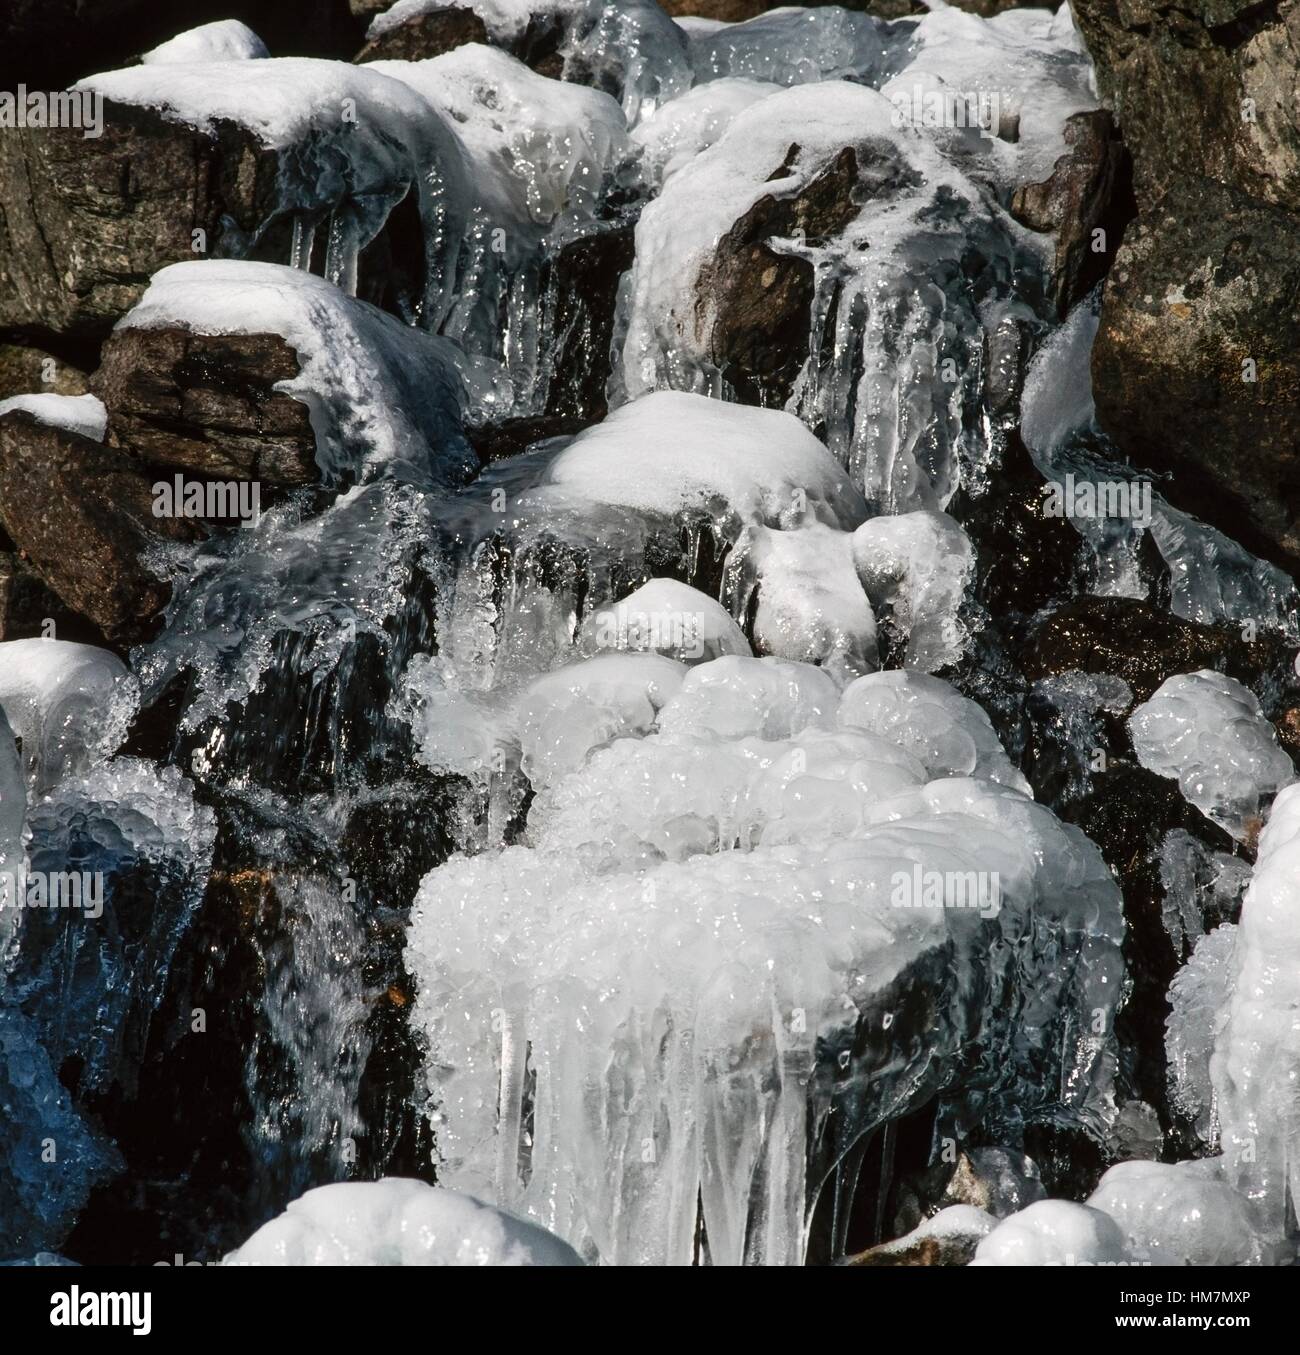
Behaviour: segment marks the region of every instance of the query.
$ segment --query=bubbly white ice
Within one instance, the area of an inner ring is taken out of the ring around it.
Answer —
[[[318,1187],[291,1202],[285,1212],[261,1227],[239,1248],[225,1256],[225,1266],[581,1266],[581,1259],[560,1239],[531,1223],[455,1191],[404,1178],[386,1178],[372,1182],[344,1182]]]
[[[689,664],[711,660],[729,654],[752,656],[749,641],[728,612],[714,599],[671,578],[653,578],[611,606],[595,611],[585,624],[578,641],[579,651],[589,655],[608,650],[651,651]]]
[[[1236,680],[1209,669],[1170,677],[1130,716],[1129,727],[1138,761],[1150,771],[1177,779],[1182,796],[1239,840],[1250,840],[1259,832],[1262,801],[1295,779],[1294,769],[1253,693]]]

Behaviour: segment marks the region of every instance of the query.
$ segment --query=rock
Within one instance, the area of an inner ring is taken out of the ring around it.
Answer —
[[[806,358],[814,288],[813,266],[806,260],[775,252],[767,242],[772,238],[802,234],[810,246],[844,229],[860,212],[852,197],[858,181],[858,158],[853,146],[846,147],[794,196],[765,195],[730,227],[698,278],[696,308],[698,335],[706,358],[727,374],[740,402],[783,407]],[[798,155],[798,146],[791,146],[785,162],[770,177],[781,180]]]
[[[102,645],[103,638],[96,628],[68,608],[39,578],[16,551],[0,552],[0,641],[55,636],[61,639]]]
[[[87,375],[75,365],[63,362],[42,349],[18,344],[0,343],[0,401],[19,395],[37,392],[73,396],[85,394],[89,388]]]
[[[959,1204],[948,1207],[920,1224],[915,1230],[903,1237],[871,1248],[845,1260],[843,1264],[851,1266],[965,1266],[971,1261],[981,1240],[991,1232],[997,1220],[973,1206]]]
[[[1217,526],[1248,549],[1293,571],[1300,567],[1300,311],[1300,218],[1209,179],[1181,180],[1129,230],[1108,278],[1100,326],[1091,357],[1098,420],[1123,452],[1137,464],[1174,475],[1161,489],[1175,505]]]
[[[402,60],[415,61],[436,57],[468,43],[487,43],[490,37],[481,17],[470,8],[447,8],[427,11],[413,16],[403,23],[369,38],[354,60],[358,63],[379,60]]]
[[[349,11],[347,0],[281,0],[273,6],[253,0],[190,0],[181,8],[169,0],[102,0],[90,7],[81,0],[10,0],[0,12],[0,51],[6,55],[11,81],[25,81],[29,87],[62,88],[87,75],[128,64],[141,54],[184,30],[212,21],[237,18],[252,27],[274,52],[346,59],[356,48],[360,25]]]
[[[1169,676],[1208,667],[1242,680],[1258,681],[1262,672],[1289,668],[1288,652],[1282,639],[1262,634],[1255,642],[1243,641],[1241,631],[1229,626],[1201,626],[1156,609],[1142,600],[1086,595],[1057,609],[1037,628],[1023,654],[1024,673],[1029,680],[1071,671],[1114,674],[1129,684],[1137,701],[1145,701]]]
[[[125,642],[146,636],[171,590],[142,563],[144,547],[157,538],[194,539],[199,529],[184,520],[154,518],[150,479],[124,454],[72,432],[39,422],[27,413],[15,412],[0,418],[0,521],[30,570],[69,607],[95,624],[110,641]]]
[[[178,328],[126,328],[115,331],[104,347],[102,365],[93,377],[94,388],[109,410],[107,442],[150,466],[189,472],[201,477],[255,480],[270,485],[288,486],[312,483],[318,478],[315,437],[307,404],[273,388],[300,375],[298,356],[279,334],[209,335]]]
[[[1019,187],[1011,199],[1011,215],[1032,229],[1057,234],[1051,284],[1053,297],[1061,317],[1099,281],[1109,266],[1133,212],[1129,159],[1110,113],[1103,109],[1073,115],[1065,122],[1064,135],[1069,150],[1058,159],[1048,180]],[[1102,229],[1101,248],[1094,248],[1094,230]]]
[[[1097,69],[1099,87],[1117,115],[1133,161],[1138,200],[1149,203],[1184,177],[1205,176],[1268,202],[1300,210],[1300,105],[1296,98],[1296,49],[1300,42],[1300,0],[1259,5],[1250,0],[1193,0],[1171,7],[1154,0],[1077,0],[1072,9]]]
[[[207,252],[220,253],[222,237],[230,230],[252,231],[264,221],[275,187],[279,159],[246,129],[224,125],[212,136],[163,119],[157,112],[105,103],[103,136],[84,139],[79,132],[56,129],[10,129],[0,136],[0,196],[6,207],[0,218],[0,327],[83,338],[101,338],[139,297],[152,274],[168,263],[194,258],[195,231],[204,231]]]

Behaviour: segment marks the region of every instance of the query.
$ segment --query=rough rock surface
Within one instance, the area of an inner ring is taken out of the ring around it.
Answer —
[[[154,518],[150,479],[122,453],[68,431],[40,423],[26,413],[15,412],[0,418],[0,522],[28,566],[65,604],[94,623],[112,641],[128,641],[145,635],[169,596],[169,586],[154,575],[140,557],[152,539],[194,539],[199,529],[184,520]]]
[[[1300,247],[1300,218],[1210,179],[1181,180],[1129,230],[1109,277],[1091,368],[1098,416],[1105,430],[1137,464],[1175,473],[1163,488],[1172,503],[1221,527],[1249,549],[1294,570],[1300,563]]]
[[[73,396],[85,394],[89,390],[87,374],[73,364],[61,361],[53,355],[38,348],[15,344],[0,344],[0,400],[31,393],[43,393]]]
[[[1129,160],[1111,114],[1103,109],[1073,115],[1065,124],[1066,153],[1058,159],[1048,180],[1019,187],[1012,198],[1011,213],[1033,230],[1056,233],[1052,282],[1053,298],[1062,316],[1101,279],[1114,256],[1125,226],[1133,214]],[[1096,239],[1101,248],[1094,248],[1094,231],[1100,229],[1104,234]]]
[[[368,39],[355,59],[358,63],[378,60],[422,60],[441,55],[468,43],[489,43],[489,37],[482,18],[471,9],[450,8],[429,11],[414,16],[405,22]]]
[[[206,253],[219,253],[222,233],[231,225],[247,232],[263,220],[275,185],[278,158],[246,130],[226,125],[210,136],[165,119],[155,112],[105,103],[103,136],[84,139],[78,131],[55,129],[13,129],[0,136],[0,278],[0,327],[84,338],[100,338],[139,297],[152,274],[167,264],[196,257],[194,231],[203,231]]]
[[[759,199],[719,241],[711,261],[699,274],[696,307],[704,354],[727,375],[741,402],[783,406],[805,361],[814,286],[813,267],[807,260],[777,253],[767,241],[800,233],[810,245],[843,229],[860,211],[852,196],[859,177],[856,150],[847,146],[796,195],[783,197],[778,190]],[[798,147],[791,145],[787,165],[797,159]],[[773,181],[784,177],[785,165],[772,174]]]
[[[1159,0],[1074,0],[1073,12],[1097,68],[1100,91],[1116,111],[1135,166],[1135,183],[1141,200],[1148,203],[1172,186],[1176,179],[1199,175],[1223,181],[1266,201],[1300,210],[1300,0],[1276,0],[1261,5],[1250,0],[1181,0],[1170,6]]]
[[[105,346],[102,365],[93,377],[94,388],[109,410],[107,441],[143,463],[214,478],[244,479],[285,486],[308,484],[316,480],[315,440],[307,404],[273,389],[278,382],[291,380],[299,374],[298,356],[278,334],[208,335],[177,328],[141,329],[116,330]]]

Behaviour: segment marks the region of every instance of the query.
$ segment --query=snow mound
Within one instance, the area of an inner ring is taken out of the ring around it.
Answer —
[[[980,1242],[971,1266],[1030,1266],[1119,1265],[1130,1261],[1121,1229],[1110,1215],[1094,1207],[1057,1200],[1043,1200],[1033,1204],[1002,1222]]]
[[[280,1265],[357,1266],[581,1266],[580,1257],[558,1238],[533,1224],[454,1191],[399,1177],[370,1182],[345,1182],[317,1187],[290,1203],[284,1213],[262,1226],[247,1242],[224,1258],[225,1266]]]
[[[595,612],[584,625],[579,641],[579,651],[589,656],[608,649],[658,653],[685,663],[707,662],[729,654],[751,657],[750,643],[732,617],[718,602],[695,589],[670,578],[653,578],[617,603]]]

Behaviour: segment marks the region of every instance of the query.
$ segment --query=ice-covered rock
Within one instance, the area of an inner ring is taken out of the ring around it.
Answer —
[[[225,257],[246,257],[272,227],[294,226],[289,263],[308,269],[318,226],[327,224],[326,278],[355,293],[359,252],[381,232],[392,210],[410,194],[417,208],[423,236],[425,271],[416,298],[422,322],[432,330],[444,318],[454,299],[457,262],[471,198],[469,169],[461,142],[429,102],[405,84],[362,66],[301,58],[162,63],[93,75],[78,85],[112,103],[156,110],[164,119],[210,134],[226,123],[243,129],[275,155],[276,172],[259,220],[241,233],[228,221],[219,244]]]
[[[267,58],[270,54],[262,40],[246,25],[238,20],[228,19],[205,24],[186,31],[144,53],[140,59],[143,65],[186,63],[199,63]]]
[[[142,299],[120,322],[118,331],[179,329],[197,335],[277,334],[299,356],[299,374],[275,387],[307,406],[316,435],[316,459],[322,481],[331,486],[353,477],[371,479],[381,472],[419,482],[458,483],[472,461],[459,427],[463,390],[453,348],[444,340],[416,331],[371,306],[355,300],[325,279],[280,265],[228,260],[206,260],[170,266],[156,275]]]
[[[639,123],[632,133],[633,142],[641,149],[643,171],[649,183],[657,190],[672,175],[687,165],[700,153],[716,142],[739,113],[753,103],[776,91],[780,86],[765,81],[736,78],[720,78],[695,88],[658,109],[653,116]]]
[[[401,1178],[387,1178],[372,1182],[343,1182],[311,1189],[224,1259],[225,1266],[297,1265],[352,1266],[581,1266],[581,1258],[558,1238],[534,1224],[455,1191]]]
[[[747,638],[728,612],[714,599],[671,578],[654,578],[615,604],[594,613],[587,621],[579,638],[579,650],[585,654],[614,650],[659,653],[688,664],[706,662],[730,654],[750,657],[752,652]]]
[[[905,643],[904,662],[908,668],[931,672],[956,663],[964,652],[968,636],[959,614],[974,567],[974,552],[964,530],[944,512],[922,511],[872,518],[860,526],[853,535],[853,557],[865,591],[877,613],[888,608],[890,631]]]
[[[1111,1216],[1097,1208],[1058,1200],[1043,1200],[1030,1205],[1002,1222],[980,1242],[971,1266],[1065,1266],[1120,1265],[1130,1261],[1122,1231]]]
[[[538,32],[548,35],[560,60],[563,80],[592,85],[619,98],[631,123],[689,89],[692,77],[683,35],[654,0],[494,0],[401,0],[372,20],[367,35],[373,43],[422,15],[438,9],[470,9],[481,18],[490,41],[527,59],[530,39]]]
[[[1126,1255],[1136,1263],[1165,1266],[1235,1266],[1260,1264],[1265,1252],[1253,1228],[1246,1199],[1221,1179],[1221,1160],[1212,1158],[1173,1164],[1150,1161],[1121,1162],[1108,1170],[1087,1203],[1111,1217],[1123,1232]]]
[[[33,794],[42,795],[65,777],[85,774],[91,766],[113,754],[125,739],[138,699],[138,684],[121,660],[107,650],[67,641],[32,639],[0,642],[0,704],[15,735],[21,740],[27,781]]]
[[[1185,798],[1239,840],[1251,840],[1259,832],[1261,803],[1295,778],[1294,769],[1252,692],[1234,679],[1208,669],[1172,677],[1130,716],[1129,727],[1137,757],[1143,766],[1161,775],[1175,777]]]
[[[864,729],[891,739],[917,757],[931,777],[982,777],[1029,794],[1028,782],[1011,763],[983,709],[938,678],[905,670],[893,670],[860,677],[845,689],[839,708],[839,721],[847,727]]]
[[[103,441],[108,415],[102,402],[93,393],[77,396],[42,393],[16,396],[0,401],[0,416],[16,411],[29,413],[41,423],[65,429],[96,441]]]
[[[865,1266],[958,1266],[968,1264],[981,1240],[996,1226],[996,1218],[972,1205],[958,1204],[943,1208],[903,1236],[877,1246],[848,1260],[845,1264]]]
[[[784,405],[823,433],[829,448],[880,512],[945,507],[961,481],[963,459],[975,465],[989,454],[982,412],[985,335],[980,302],[1014,266],[1018,245],[993,199],[950,162],[922,132],[898,123],[889,99],[860,85],[835,81],[777,92],[742,109],[715,143],[670,177],[638,221],[620,380],[632,397],[657,388],[732,393],[751,402]],[[917,268],[925,270],[926,286],[916,287]]]

